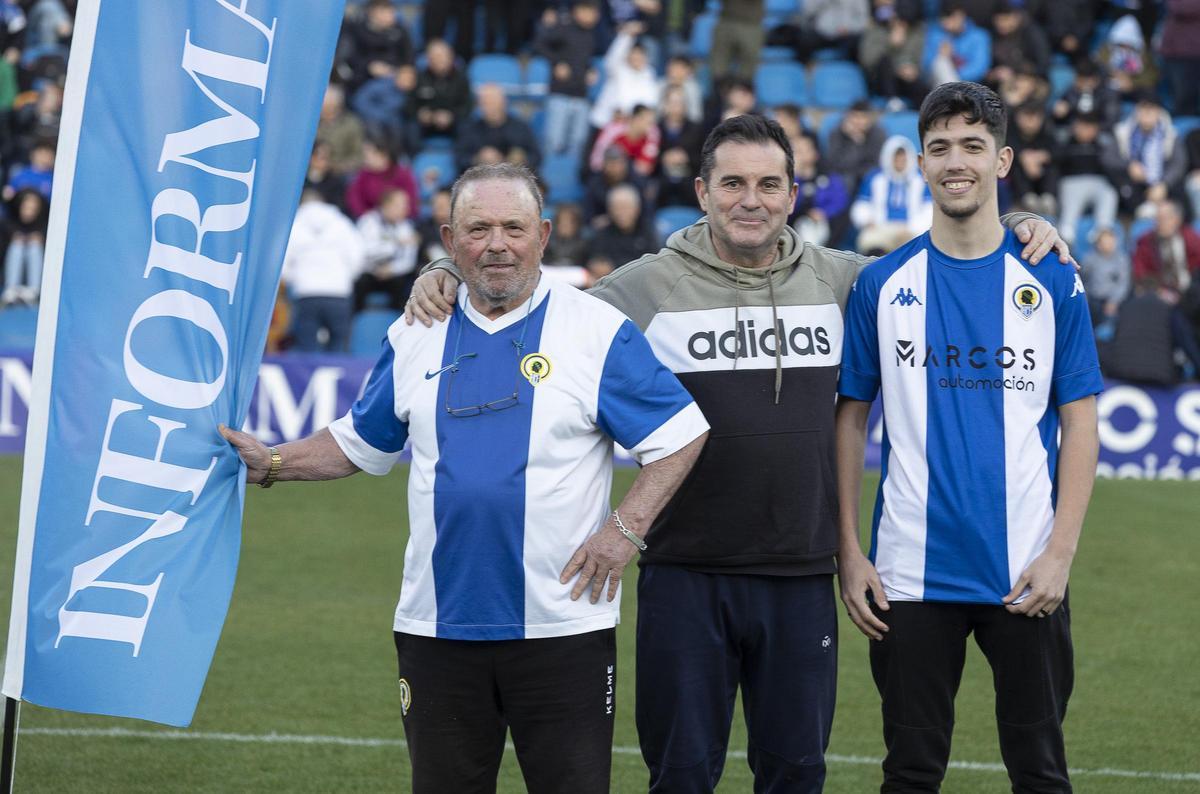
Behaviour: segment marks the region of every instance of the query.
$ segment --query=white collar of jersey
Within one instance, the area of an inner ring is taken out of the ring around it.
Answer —
[[[529,301],[523,301],[508,312],[494,319],[490,319],[475,309],[469,299],[465,283],[459,285],[457,303],[469,320],[486,333],[490,335],[503,330],[524,319],[540,305],[549,292],[551,279],[545,277],[539,271],[539,281]]]

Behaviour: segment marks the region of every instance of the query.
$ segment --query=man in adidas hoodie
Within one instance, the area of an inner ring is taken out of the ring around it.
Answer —
[[[832,581],[838,544],[833,422],[846,297],[866,258],[804,243],[785,222],[795,200],[792,150],[780,125],[755,114],[726,119],[706,139],[695,190],[707,217],[670,237],[665,248],[619,268],[595,286],[591,293],[624,311],[645,333],[656,354],[691,393],[712,426],[707,445],[690,476],[648,530],[638,586],[636,720],[651,791],[712,792],[723,770],[737,687],[741,684],[757,792],[820,792],[825,778],[824,752],[828,742],[835,700],[837,615]],[[418,281],[407,314],[423,321],[448,317],[447,292],[457,285],[436,270]],[[1068,256],[1054,229],[1032,215],[1006,217],[1037,260],[1054,248]],[[446,270],[448,259],[433,264]]]

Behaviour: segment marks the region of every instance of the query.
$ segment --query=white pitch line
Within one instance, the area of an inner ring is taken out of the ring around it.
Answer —
[[[256,734],[171,730],[155,731],[120,728],[43,728],[21,728],[19,734],[62,737],[113,738],[133,738],[159,740],[210,741],[257,744],[329,745],[355,747],[407,747],[406,742],[400,739],[343,737],[337,736],[280,734],[276,733]],[[1077,776],[1141,779],[1176,782],[1200,782],[1200,772],[1176,772],[1129,770],[1105,767],[1097,769],[1071,768],[1070,775]],[[826,754],[826,761],[831,764],[879,766],[881,759],[866,756]],[[949,767],[960,770],[1003,773],[1006,769],[1002,764],[965,761],[951,761]],[[612,750],[619,755],[641,755],[638,747],[616,746]],[[727,757],[738,759],[746,759],[746,751],[730,750]]]

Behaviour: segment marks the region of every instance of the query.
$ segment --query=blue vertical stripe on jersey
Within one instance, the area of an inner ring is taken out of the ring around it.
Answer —
[[[1004,285],[1003,248],[983,259],[967,261],[952,259],[929,246],[927,343],[943,365],[928,367],[927,457],[929,469],[925,571],[925,601],[995,602],[1010,589],[1007,554],[1003,389],[967,389],[954,379],[995,379],[1005,373],[994,361],[995,350],[1003,345],[1003,301],[980,301],[978,297],[1003,294]],[[946,364],[946,351],[950,344],[961,349],[957,367]],[[975,368],[968,359],[972,347],[984,347],[973,359],[984,366]]]
[[[449,320],[442,366],[451,365],[457,345],[459,355],[476,354],[460,361],[458,373],[444,372],[440,377],[436,409],[438,450],[434,487],[434,516],[437,535],[432,555],[437,611],[437,637],[451,639],[492,640],[524,638],[525,608],[524,538],[527,466],[535,389],[519,373],[521,356],[538,351],[549,295],[528,317],[490,335],[471,322],[459,308]],[[448,390],[451,408],[479,405],[507,397],[517,385],[518,404],[498,411],[486,410],[476,416],[454,417],[445,410]],[[520,352],[514,343],[524,335],[524,346]]]
[[[408,426],[396,417],[394,404],[394,377],[395,355],[390,339],[384,338],[383,351],[370,376],[362,396],[352,407],[352,419],[355,431],[367,444],[382,452],[397,452],[404,448],[408,435]]]

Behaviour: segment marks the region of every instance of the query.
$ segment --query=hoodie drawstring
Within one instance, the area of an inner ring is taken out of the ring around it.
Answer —
[[[767,278],[772,311],[773,327],[776,333],[775,356],[775,395],[774,404],[778,405],[780,400],[782,383],[781,347],[785,342],[781,335],[776,303],[773,286],[773,273],[769,273]]]

